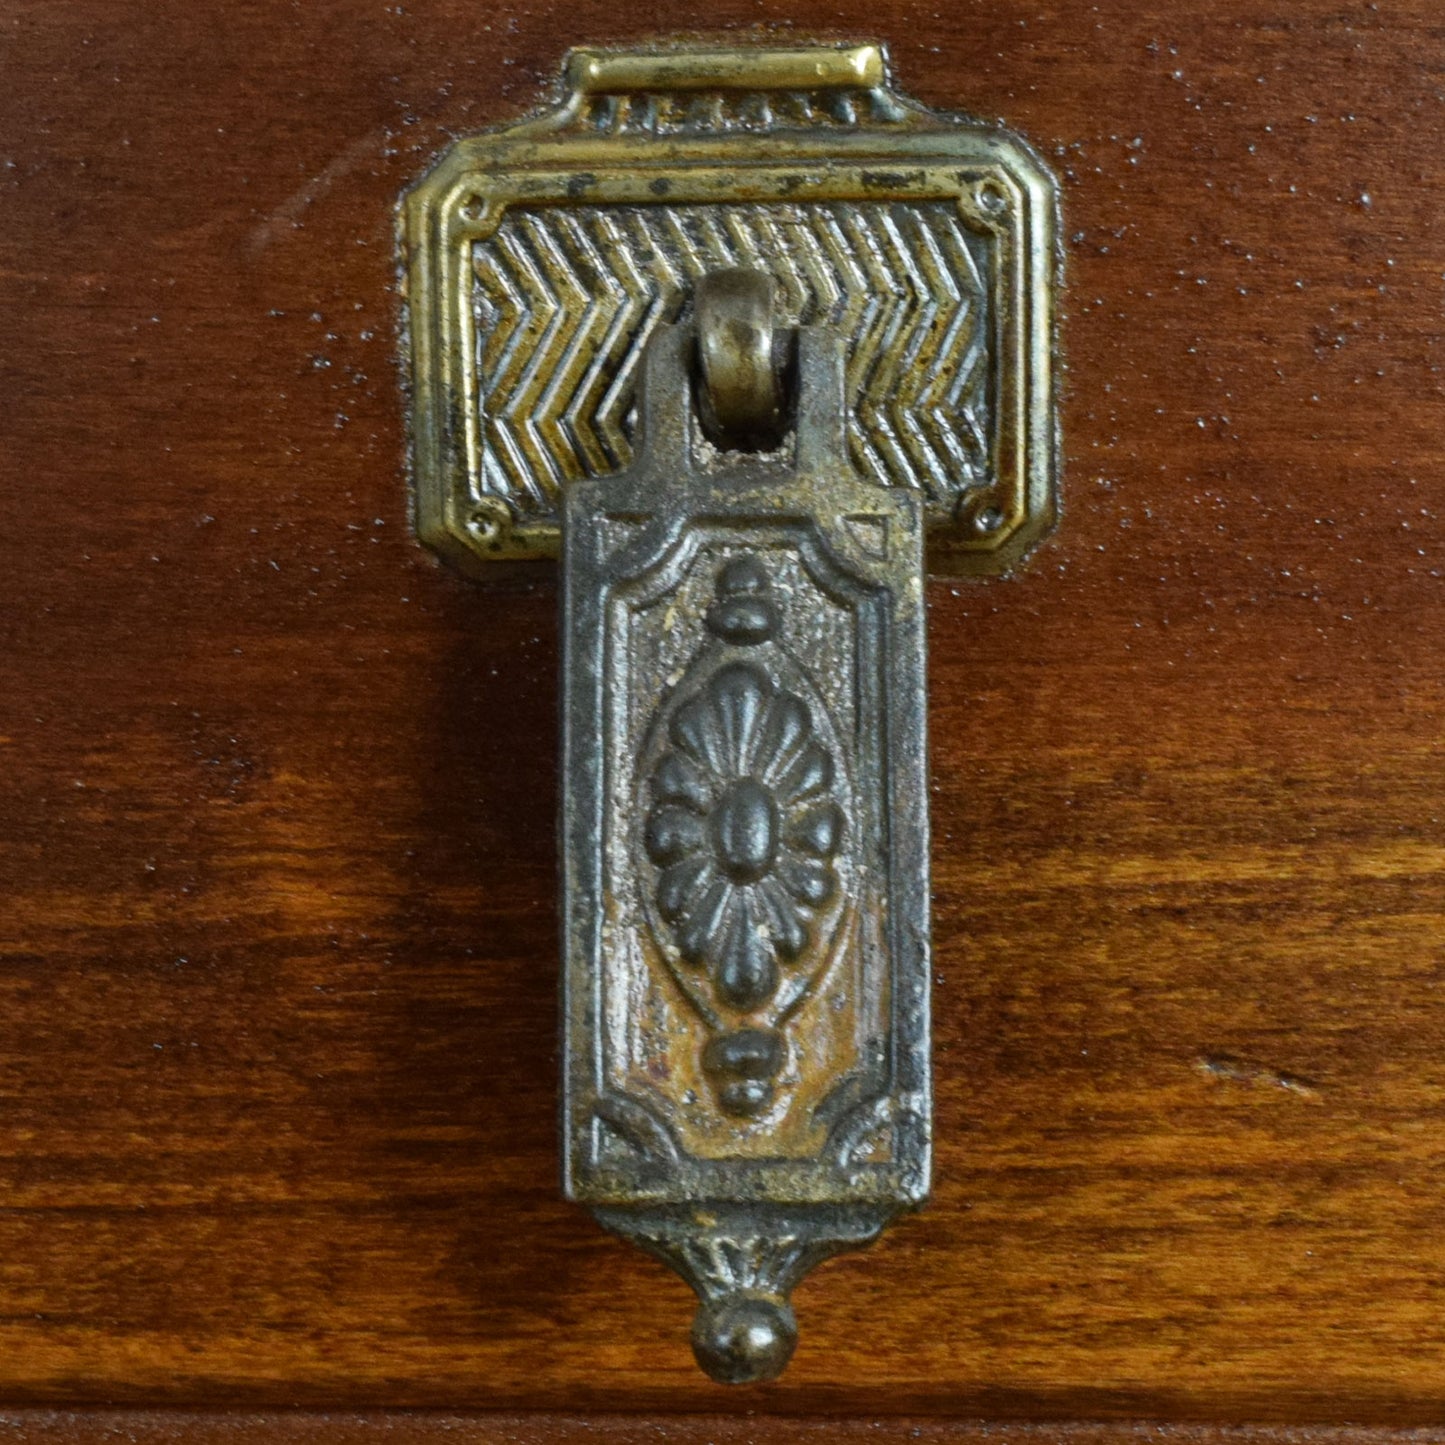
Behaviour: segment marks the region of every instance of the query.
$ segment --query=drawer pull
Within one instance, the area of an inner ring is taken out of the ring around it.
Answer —
[[[878,46],[782,51],[574,52],[572,90],[557,112],[454,147],[404,203],[419,528],[424,541],[477,576],[494,560],[560,555],[562,654],[563,1175],[567,1195],[677,1270],[699,1294],[692,1347],[707,1373],[730,1384],[772,1378],[786,1366],[797,1340],[790,1291],[831,1253],[865,1244],[928,1194],[931,1150],[924,554],[941,570],[986,575],[1016,562],[1054,517],[1052,334],[1055,204],[1052,179],[1024,144],[1001,130],[936,118],[889,91]]]

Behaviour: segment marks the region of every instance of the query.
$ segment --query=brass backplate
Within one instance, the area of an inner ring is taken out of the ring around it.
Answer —
[[[524,122],[456,142],[404,200],[401,217],[413,395],[412,438],[418,534],[450,563],[479,574],[484,563],[557,556],[561,492],[575,481],[620,472],[632,463],[641,359],[656,328],[679,321],[697,277],[724,266],[760,268],[777,281],[782,326],[829,326],[846,338],[846,446],[859,474],[879,486],[909,488],[923,498],[929,570],[954,576],[1005,572],[1051,529],[1057,513],[1053,288],[1057,269],[1057,193],[1050,171],[1021,138],[997,126],[928,111],[890,89],[884,48],[869,44],[776,49],[667,47],[643,52],[573,50],[555,107]]]

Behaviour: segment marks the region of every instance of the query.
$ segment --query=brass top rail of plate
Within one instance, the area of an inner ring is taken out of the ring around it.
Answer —
[[[874,43],[830,48],[817,46],[760,50],[729,48],[685,50],[668,53],[614,52],[584,48],[570,52],[565,75],[570,88],[585,94],[622,94],[635,91],[720,90],[816,90],[840,88],[871,88],[884,84],[885,66],[882,48]]]

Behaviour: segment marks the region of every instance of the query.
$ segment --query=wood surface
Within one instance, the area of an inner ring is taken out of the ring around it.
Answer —
[[[115,1445],[118,1438],[130,1445],[253,1445],[258,1438],[272,1445],[552,1445],[583,1440],[590,1445],[793,1445],[994,1445],[1438,1445],[1445,1433],[1437,1428],[1176,1424],[1150,1422],[1040,1423],[885,1415],[831,1416],[785,1416],[744,1411],[666,1415],[395,1411],[352,1412],[149,1409],[66,1409],[33,1407],[0,1411],[0,1440],[6,1445]]]
[[[12,0],[0,17],[0,577],[0,1399],[12,1404],[681,1411],[1425,1423],[1445,1412],[1445,779],[1439,742],[1445,659],[1441,470],[1445,23],[1436,0],[1227,0],[1206,4],[981,0],[613,0],[307,0]],[[392,234],[394,198],[453,135],[507,119],[540,98],[568,46],[696,26],[886,39],[901,88],[929,103],[1007,118],[1055,160],[1065,184],[1066,513],[1057,536],[1015,580],[931,589],[938,1166],[934,1203],[870,1252],[825,1265],[797,1293],[803,1343],[782,1382],[742,1394],[708,1384],[689,1358],[685,1286],[559,1199],[556,1174],[555,593],[552,574],[482,587],[442,572],[408,534]],[[38,1414],[8,1437],[45,1438]]]

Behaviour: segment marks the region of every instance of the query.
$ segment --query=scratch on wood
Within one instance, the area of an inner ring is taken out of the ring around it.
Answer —
[[[1194,1062],[1199,1071],[1214,1079],[1264,1085],[1285,1090],[1305,1098],[1317,1099],[1321,1092],[1319,1083],[1294,1074],[1278,1070],[1231,1054],[1203,1054]]]
[[[310,178],[251,230],[250,249],[253,256],[258,255],[281,233],[296,227],[305,211],[341,179],[368,159],[378,154],[388,138],[386,130],[374,130],[354,141],[333,158],[320,172]]]

